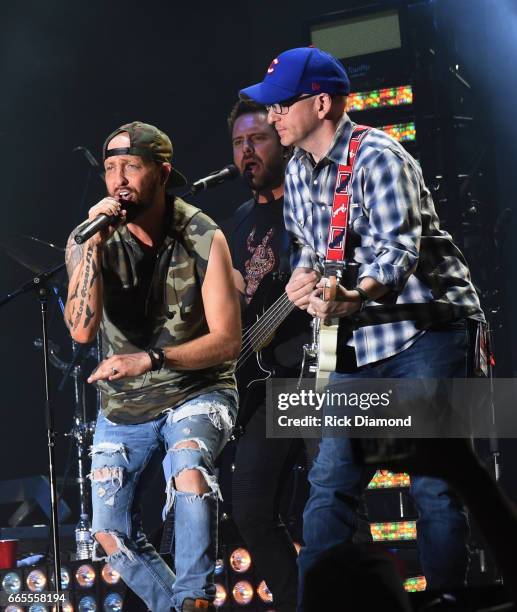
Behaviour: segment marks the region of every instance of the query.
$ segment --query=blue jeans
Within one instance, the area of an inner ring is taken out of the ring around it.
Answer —
[[[233,391],[222,390],[201,395],[151,421],[139,424],[114,424],[99,413],[92,449],[92,468],[91,472],[93,516],[92,533],[105,532],[114,537],[119,549],[107,558],[123,579],[144,601],[151,610],[158,612],[180,609],[185,598],[203,598],[211,600],[215,597],[214,575],[217,540],[217,509],[219,489],[214,473],[214,461],[228,440],[234,423],[237,409],[237,394]],[[175,529],[175,575],[147,540],[142,530],[139,508],[139,499],[143,487],[140,478],[155,451],[163,443],[167,451],[164,463],[168,474],[166,511],[174,505]],[[184,469],[197,469],[202,473],[210,490],[202,495],[174,490],[174,478]],[[197,448],[175,448],[178,444],[187,441],[197,442]],[[96,541],[94,548],[94,559],[106,559]]]
[[[351,540],[359,524],[357,512],[362,492],[364,469],[353,462],[350,440],[346,438],[322,438],[319,453],[309,474],[310,496],[304,511],[304,545],[299,556],[299,601],[302,601],[305,574],[328,549]],[[429,588],[439,589],[447,586],[464,584],[468,562],[467,541],[469,532],[466,514],[461,503],[445,481],[416,475],[412,476],[410,493],[418,510],[417,539],[421,563]],[[330,383],[356,378],[462,378],[466,376],[468,334],[467,329],[450,331],[427,331],[411,346],[400,353],[379,362],[361,367],[354,374],[332,373]]]

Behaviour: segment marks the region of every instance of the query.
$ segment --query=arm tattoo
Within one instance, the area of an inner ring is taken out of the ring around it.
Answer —
[[[76,268],[80,263],[83,257],[84,251],[83,245],[77,244],[71,235],[67,243],[65,254],[65,261],[69,278],[71,278],[73,273]]]
[[[74,292],[73,293],[70,299],[73,300],[78,297],[79,283],[78,281],[75,286]]]
[[[91,320],[94,316],[95,313],[90,308],[89,304],[86,305],[86,310],[85,319],[83,324],[83,328],[87,328]]]
[[[86,259],[80,296],[80,301],[76,316],[72,327],[74,330],[78,327],[80,322],[89,296],[88,293],[90,278],[92,271],[93,247],[90,245],[87,250],[86,255]],[[84,327],[87,327],[86,321]],[[87,318],[89,323],[88,316]]]
[[[92,261],[92,272],[93,272],[90,284],[90,288],[92,287],[95,281],[99,274],[99,269],[96,264],[95,261]]]

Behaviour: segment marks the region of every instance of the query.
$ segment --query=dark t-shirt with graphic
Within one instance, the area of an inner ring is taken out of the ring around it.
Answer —
[[[283,293],[285,285],[290,275],[290,239],[284,225],[283,208],[283,197],[271,202],[260,204],[251,200],[242,205],[231,219],[223,225],[230,247],[234,268],[241,273],[246,284],[245,300],[247,305],[244,314],[245,324],[253,321]],[[295,308],[278,329],[270,346],[274,362],[290,370],[285,375],[296,376],[302,359],[302,348],[309,338],[308,333],[310,318],[305,312]],[[271,275],[280,272],[280,278],[274,281]],[[257,305],[261,310],[257,312]]]
[[[289,253],[288,254],[289,239],[284,226],[283,211],[283,198],[262,204],[255,203],[246,217],[239,223],[230,239],[234,268],[240,271],[246,284],[246,304],[250,303],[259,285],[266,275],[278,271],[281,257],[288,263]],[[285,271],[289,272],[287,266]]]

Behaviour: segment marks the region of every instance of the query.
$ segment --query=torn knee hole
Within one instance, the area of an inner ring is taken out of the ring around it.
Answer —
[[[99,482],[110,480],[114,477],[117,477],[115,472],[116,468],[104,467],[102,468],[98,468],[93,470],[91,474],[91,480]]]
[[[200,447],[198,443],[194,440],[184,440],[184,441],[176,443],[173,447],[173,449],[178,449],[189,448],[198,450]]]
[[[181,471],[174,477],[176,489],[185,492],[199,493],[208,491],[210,489],[205,472],[197,467],[193,467],[191,468],[186,468]]]
[[[113,506],[116,493],[120,490],[123,485],[123,468],[116,466],[105,466],[98,468],[94,468],[89,476],[91,480],[98,497],[104,499],[106,504]]]
[[[99,554],[98,548],[99,544],[103,551],[108,557],[108,558],[116,554],[122,555],[126,557],[130,560],[134,560],[135,557],[133,551],[128,548],[122,536],[115,532],[98,532],[92,535],[96,542],[93,553],[93,560],[103,560],[107,558]]]
[[[98,543],[103,549],[107,555],[111,555],[120,550],[117,540],[114,536],[109,533],[105,532],[99,532],[93,536]]]

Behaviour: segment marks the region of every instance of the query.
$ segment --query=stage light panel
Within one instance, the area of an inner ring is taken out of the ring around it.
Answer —
[[[234,586],[232,592],[233,597],[236,603],[240,605],[248,605],[252,600],[254,595],[254,591],[253,587],[250,582],[246,581],[238,581]]]
[[[113,592],[108,594],[103,601],[103,608],[104,612],[121,612],[123,605],[123,599],[121,595],[117,592]]]
[[[222,559],[217,559],[215,565],[215,572],[214,570],[215,575],[221,575],[224,571],[224,560]]]
[[[96,580],[96,576],[95,571],[93,566],[89,564],[81,564],[77,569],[75,574],[75,578],[78,585],[83,588],[90,588],[94,585]]]
[[[273,596],[271,592],[268,588],[266,583],[263,579],[263,581],[261,581],[257,588],[257,593],[260,599],[265,603],[269,603],[273,602]]]
[[[378,129],[380,129],[395,139],[400,142],[409,142],[416,141],[416,128],[414,122],[404,123],[382,126]]]
[[[102,578],[104,582],[108,585],[112,586],[118,584],[121,578],[119,572],[112,568],[112,566],[107,562],[103,567],[101,573]]]
[[[230,558],[230,565],[235,572],[239,573],[243,573],[249,570],[251,563],[251,558],[250,554],[246,549],[242,548],[237,548],[231,553]]]
[[[98,608],[95,597],[90,595],[80,598],[78,605],[78,612],[97,612]]]
[[[216,591],[214,602],[214,607],[219,607],[223,606],[226,601],[227,597],[227,593],[225,589],[221,584],[217,583],[215,583]]]
[[[4,592],[9,595],[19,593],[21,589],[22,583],[21,574],[16,571],[8,571],[2,578],[1,583],[1,587]]]
[[[47,583],[47,578],[45,572],[41,569],[33,569],[27,574],[26,579],[26,585],[28,590],[34,593],[39,593],[45,590]]]
[[[378,470],[373,477],[368,486],[368,489],[382,489],[387,488],[410,487],[410,478],[408,474],[404,473],[395,473],[385,470]]]
[[[426,588],[426,580],[424,576],[416,576],[418,577],[413,577],[406,579],[404,583],[404,587],[407,592],[411,592],[424,591]]]
[[[416,521],[398,521],[400,522],[373,523],[370,525],[373,541],[401,541],[416,540]]]
[[[405,105],[413,104],[413,91],[411,85],[404,85],[402,86],[392,87],[360,92],[350,93],[347,100],[347,112],[357,112],[376,108],[395,107]]]
[[[60,571],[61,577],[61,590],[68,590],[70,583],[70,572],[66,567],[61,567]],[[53,570],[51,574],[50,582],[53,588],[55,588],[54,574]]]
[[[61,612],[74,612],[74,609],[71,603],[69,602],[65,602],[64,604],[62,603],[60,608]],[[54,605],[53,609],[52,607],[52,612],[57,612],[57,607]]]

